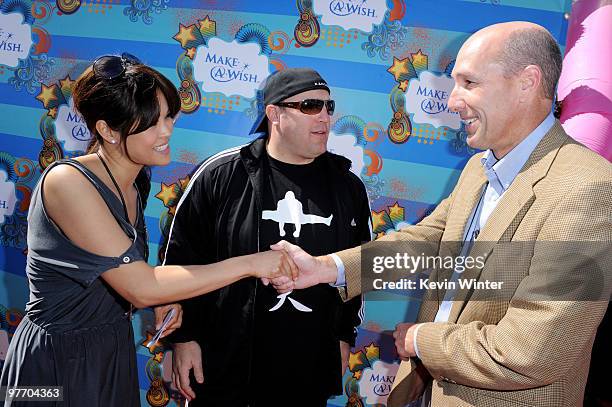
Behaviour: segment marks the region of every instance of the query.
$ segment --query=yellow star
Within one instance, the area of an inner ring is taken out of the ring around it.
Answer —
[[[183,192],[185,190],[190,180],[190,178],[188,174],[185,178],[179,178],[179,182],[180,188]]]
[[[68,74],[64,79],[60,80],[60,87],[62,91],[69,91],[72,87],[75,81],[71,80]]]
[[[187,49],[186,54],[189,58],[193,60],[195,56],[196,52],[196,48],[194,47],[190,47],[192,48]]]
[[[426,70],[428,66],[428,57],[427,55],[422,53],[421,49],[419,49],[417,53],[411,53],[412,61],[414,67],[418,70]]]
[[[36,97],[36,99],[40,100],[43,104],[43,105],[46,109],[52,100],[57,100],[57,95],[56,97],[55,91],[58,85],[54,84],[48,87],[46,85],[42,84],[41,85],[41,91]]]
[[[373,230],[377,230],[380,226],[383,226],[386,222],[384,218],[385,216],[385,212],[384,210],[379,212],[373,211],[372,212],[372,219],[373,225],[372,223]]]
[[[359,370],[353,373],[353,377],[357,380],[359,380],[361,378],[363,371],[361,370]]]
[[[197,40],[194,33],[195,25],[184,26],[179,22],[179,32],[172,38],[180,42],[182,47],[185,48],[190,41]]]
[[[162,182],[161,186],[161,190],[154,196],[159,199],[163,202],[164,206],[168,207],[170,204],[170,202],[176,199],[177,195],[175,188],[176,184],[172,184],[168,185]]]
[[[362,358],[363,353],[360,351],[356,353],[354,353],[350,352],[349,361],[349,369],[350,371],[354,371],[358,365],[363,365]]]
[[[57,107],[55,107],[50,109],[49,109],[47,114],[49,117],[56,118],[58,110]]]
[[[393,206],[389,207],[389,215],[391,219],[394,223],[398,223],[404,220],[404,208],[400,206],[399,205],[397,201]]]
[[[380,355],[379,348],[372,342],[369,346],[365,347],[366,355],[367,359],[370,361],[381,358],[380,357]]]
[[[401,59],[401,60],[395,57],[394,58],[393,64],[389,69],[388,67],[387,71],[394,75],[396,81],[400,81],[400,75],[405,74],[409,72],[408,64],[409,62],[408,58]]]
[[[171,205],[168,209],[168,214],[174,216],[176,212],[176,205],[172,206]]]
[[[207,37],[208,36],[215,36],[216,34],[216,23],[215,21],[210,19],[208,15],[202,20],[198,21],[199,25],[199,29],[203,36]]]
[[[408,80],[404,80],[399,82],[398,88],[404,92],[406,92],[407,87],[409,82]]]
[[[160,351],[157,351],[154,356],[154,360],[155,360],[159,363],[161,363],[163,359],[164,353]]]

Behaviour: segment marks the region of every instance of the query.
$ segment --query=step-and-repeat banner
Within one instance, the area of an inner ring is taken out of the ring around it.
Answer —
[[[153,170],[153,183],[146,214],[151,253],[156,253],[163,238],[162,226],[173,214],[177,200],[195,165],[207,157],[225,148],[247,143],[252,137],[247,134],[257,114],[258,87],[269,73],[289,67],[314,67],[328,81],[337,104],[328,148],[353,160],[353,171],[364,180],[371,204],[374,233],[381,236],[418,221],[451,191],[463,166],[475,151],[468,147],[459,117],[448,109],[448,98],[454,84],[450,76],[458,49],[469,34],[486,25],[509,20],[530,20],[548,28],[564,48],[570,0],[268,0],[0,0],[0,360],[4,360],[9,342],[29,298],[25,274],[27,215],[30,197],[42,170],[57,159],[81,155],[91,136],[80,116],[74,111],[71,93],[75,79],[98,55],[129,52],[168,76],[180,91],[183,112],[173,133],[171,165]],[[390,293],[382,302],[366,295],[365,315],[344,379],[344,395],[328,401],[330,405],[371,406],[384,404],[398,366],[391,333],[397,322],[414,320],[420,300]],[[158,406],[181,404],[178,392],[170,386],[171,350],[160,343],[147,347],[153,326],[152,311],[142,309],[134,320],[142,405]],[[307,361],[296,357],[290,369],[310,369]],[[295,382],[296,398],[308,389]]]

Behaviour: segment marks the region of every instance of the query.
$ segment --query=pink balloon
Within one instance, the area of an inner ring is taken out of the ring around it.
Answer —
[[[569,26],[563,68],[558,88],[558,98],[564,102],[560,120],[568,134],[612,162],[612,72],[609,68],[612,64],[612,4],[607,0],[577,0],[573,6]]]

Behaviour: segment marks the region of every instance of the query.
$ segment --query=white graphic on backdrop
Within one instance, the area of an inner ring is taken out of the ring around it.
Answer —
[[[364,166],[364,148],[360,145],[355,145],[355,137],[350,134],[341,134],[337,135],[330,131],[327,147],[328,151],[348,158],[352,164],[350,169],[355,175],[360,176]]]
[[[17,200],[16,195],[15,183],[7,180],[7,174],[4,170],[0,170],[0,224],[3,224],[5,220],[5,216],[12,216],[14,212],[15,206]]]
[[[398,364],[391,364],[378,360],[372,364],[372,368],[365,368],[359,381],[359,393],[364,398],[367,405],[373,405],[381,403],[386,403],[387,397],[389,394],[398,369],[399,368]]]
[[[291,191],[289,191],[285,194],[285,198],[278,201],[276,210],[266,210],[262,211],[262,220],[272,220],[279,223],[279,233],[281,237],[285,235],[284,225],[288,223],[295,225],[294,237],[300,237],[301,226],[305,224],[324,224],[329,226],[333,217],[333,214],[326,218],[320,216],[307,214],[303,214],[303,206],[301,202],[295,198],[295,194]]]
[[[202,45],[198,47],[196,56],[193,62],[194,68],[194,77],[196,81],[201,82],[203,91],[208,92],[221,92],[227,96],[239,95],[249,98],[253,98],[260,84],[270,74],[268,57],[260,54],[260,46],[255,43],[239,43],[235,40],[229,43],[218,38],[211,38],[206,45]]]
[[[426,124],[430,124],[435,127],[444,126],[455,129],[460,129],[460,118],[458,114],[449,110],[448,101],[451,92],[454,86],[454,80],[446,75],[442,74],[438,76],[428,71],[422,71],[418,79],[412,79],[409,83],[409,87],[406,93],[406,112],[414,113],[413,120],[415,123]]]
[[[328,26],[335,25],[339,26],[346,30],[357,29],[366,32],[371,32],[374,25],[378,25],[382,23],[385,14],[387,10],[386,0],[313,0],[313,7],[315,14],[321,15],[321,23]]]
[[[57,118],[55,123],[56,127],[56,134],[59,141],[64,143],[63,147],[65,151],[85,151],[92,136],[91,135],[82,116],[75,110],[73,101],[71,97],[68,105],[63,104],[59,108]]]
[[[0,11],[0,65],[5,65],[13,68],[18,66],[19,59],[26,59],[33,43],[30,25],[24,23],[24,16],[20,13],[13,13],[5,14]]]

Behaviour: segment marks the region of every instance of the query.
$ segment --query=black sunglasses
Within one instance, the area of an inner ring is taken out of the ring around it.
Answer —
[[[103,78],[109,80],[115,79],[122,75],[125,72],[127,65],[134,65],[141,64],[141,62],[138,58],[131,54],[124,52],[120,56],[114,55],[105,55],[97,58],[93,64],[93,71],[95,75]]]
[[[278,106],[299,109],[303,114],[314,115],[320,113],[325,105],[327,112],[330,116],[333,115],[335,108],[335,100],[308,99],[305,100],[293,102],[281,102],[274,104]]]

